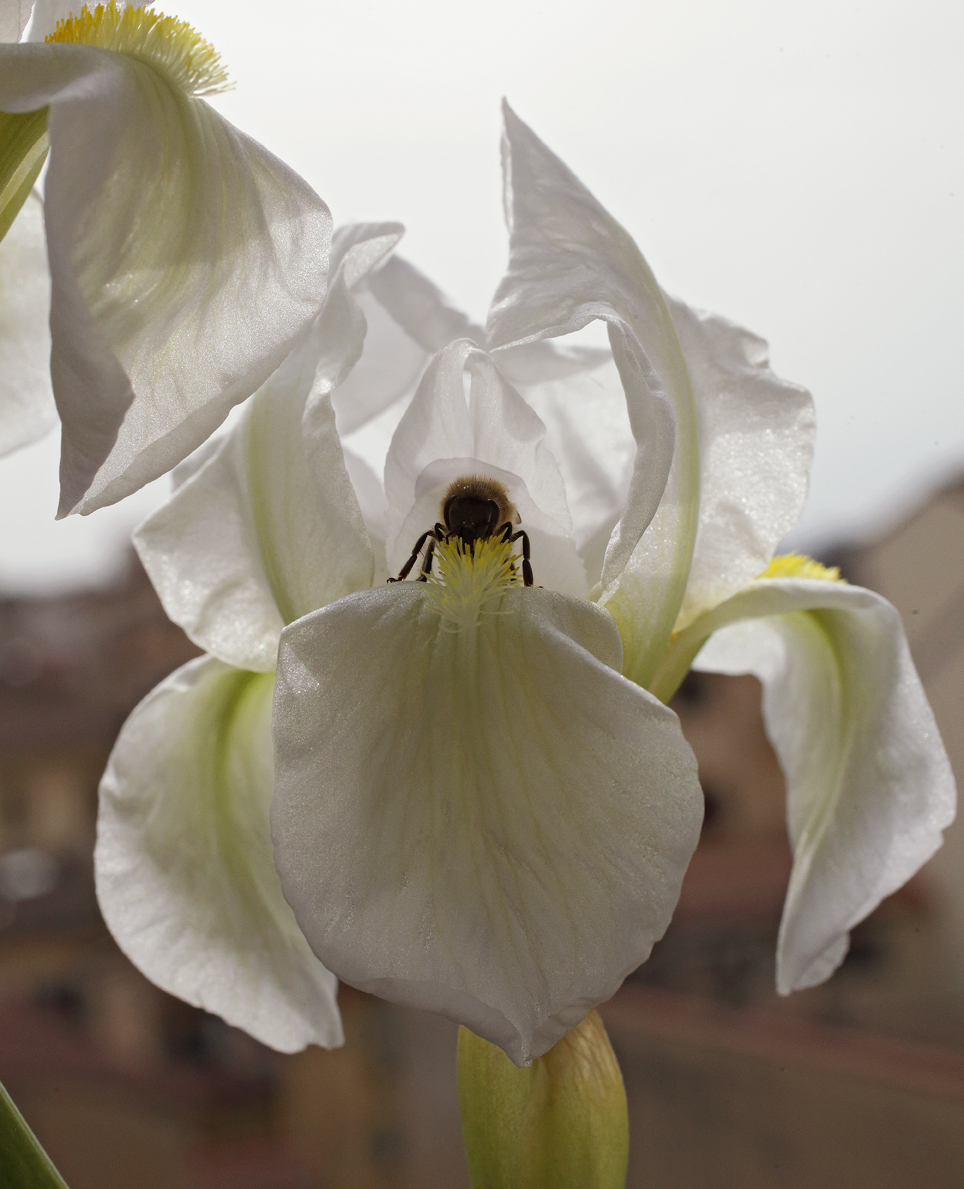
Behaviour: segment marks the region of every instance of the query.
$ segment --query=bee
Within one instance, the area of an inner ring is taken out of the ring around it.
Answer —
[[[427,540],[428,544],[417,581],[426,581],[431,572],[436,544],[457,538],[467,545],[496,536],[510,543],[522,540],[522,569],[524,586],[533,586],[529,537],[523,529],[513,533],[513,527],[521,518],[509,498],[507,487],[499,481],[485,476],[467,476],[456,480],[447,488],[440,505],[441,520],[419,537],[410,556],[396,578],[388,578],[389,582],[402,581],[410,574]]]

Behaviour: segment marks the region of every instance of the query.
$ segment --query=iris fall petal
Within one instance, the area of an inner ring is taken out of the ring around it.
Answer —
[[[615,671],[622,659],[618,633],[609,615],[587,602],[536,589],[506,591],[474,629],[446,630],[423,584],[405,583],[353,595],[288,627],[282,635],[275,714],[277,770],[272,816],[276,861],[289,902],[317,956],[346,981],[393,999],[450,1015],[502,1047],[520,1065],[547,1050],[643,960],[668,923],[701,823],[702,801],[693,757],[671,712]]]
[[[343,1042],[335,996],[336,980],[313,956],[283,896],[273,862],[268,816],[272,787],[271,705],[273,677],[235,670],[207,657],[184,666],[154,690],[130,716],[117,741],[102,782],[95,860],[99,903],[109,927],[123,950],[152,981],[173,994],[218,1015],[276,1049],[293,1052],[312,1042],[332,1047]]]
[[[911,658],[898,612],[878,594],[840,582],[790,578],[760,580],[697,620],[677,638],[679,649],[690,651],[709,636],[695,667],[718,672],[753,672],[762,680],[764,720],[786,778],[788,830],[795,858],[778,941],[777,988],[784,994],[825,980],[839,964],[847,950],[849,931],[920,868],[941,844],[941,831],[953,821],[956,793],[949,762]]]

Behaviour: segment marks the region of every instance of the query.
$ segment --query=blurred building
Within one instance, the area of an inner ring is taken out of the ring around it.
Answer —
[[[0,600],[0,1075],[73,1189],[389,1189],[467,1189],[455,1091],[453,1024],[342,988],[347,1046],[280,1057],[216,1019],[166,996],[141,977],[114,945],[97,911],[91,868],[97,783],[116,732],[141,695],[197,651],[165,617],[143,572],[133,562],[125,579],[113,588],[70,597]],[[763,730],[756,680],[691,674],[673,704],[699,760],[707,810],[704,831],[672,925],[650,958],[603,1011],[627,1081],[632,1121],[632,1189],[766,1189],[956,1187],[964,1160],[964,998],[960,954],[964,928],[964,830],[920,876],[857,929],[845,966],[824,986],[782,1000],[774,994],[774,944],[789,870],[781,772]],[[900,609],[960,781],[964,774],[964,485],[946,490],[880,541],[838,557],[850,579],[879,589]]]

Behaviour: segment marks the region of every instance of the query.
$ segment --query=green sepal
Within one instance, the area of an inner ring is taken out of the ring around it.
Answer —
[[[594,1010],[584,1021],[529,1067],[520,1069],[496,1046],[460,1027],[457,1056],[460,1111],[471,1182],[474,1189],[624,1189],[628,1158],[628,1113],[622,1077],[602,1021]]]
[[[47,107],[35,111],[23,113],[0,112],[0,241],[5,236],[36,181],[49,149],[48,120]]]
[[[56,1169],[5,1089],[0,1084],[0,1185],[14,1189],[69,1189]]]

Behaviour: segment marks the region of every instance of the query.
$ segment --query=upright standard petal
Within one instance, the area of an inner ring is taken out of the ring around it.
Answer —
[[[673,714],[616,671],[622,659],[618,633],[609,615],[590,603],[537,589],[507,589],[467,628],[446,621],[423,583],[363,591],[290,625],[282,635],[275,709],[276,785],[271,817],[276,860],[288,901],[318,957],[342,978],[367,991],[451,1016],[504,1049],[520,1066],[547,1050],[642,962],[666,927],[700,828],[702,801],[694,760]]]
[[[395,433],[386,461],[385,484],[390,513],[389,570],[398,573],[419,536],[442,518],[441,505],[451,484],[462,477],[484,475],[504,485],[530,539],[539,584],[576,595],[588,593],[585,573],[573,541],[564,485],[559,470],[544,443],[545,426],[501,374],[492,360],[469,340],[459,340],[438,353],[429,366]]]
[[[375,224],[343,229],[337,245],[338,263],[327,302],[316,323],[274,376],[260,389],[216,455],[179,487],[168,502],[137,529],[134,543],[168,613],[201,648],[242,669],[273,670],[283,625],[372,582],[373,556],[337,434],[329,393],[360,356],[366,324],[350,289],[391,250],[402,231],[396,224]]]
[[[781,994],[819,983],[831,974],[846,954],[850,930],[914,874],[941,844],[941,832],[954,819],[955,783],[934,719],[912,662],[897,610],[873,592],[817,577],[763,578],[681,631],[673,644],[679,655],[664,667],[665,695],[685,662],[709,638],[696,660],[696,668],[720,672],[754,672],[764,684],[763,711],[767,729],[786,778],[788,827],[794,861],[778,942],[777,984]],[[777,558],[773,570],[819,573],[820,567]]]
[[[510,267],[495,296],[488,324],[490,349],[521,341],[577,330],[596,317],[608,322],[614,359],[621,375],[637,451],[625,510],[612,534],[603,563],[601,600],[619,617],[625,649],[625,672],[643,685],[668,640],[681,605],[696,532],[699,495],[697,428],[687,369],[664,296],[633,240],[557,157],[506,106],[505,111],[506,207],[510,223]]]
[[[563,477],[575,543],[585,565],[589,586],[599,591],[603,564],[609,541],[627,503],[637,450],[629,420],[622,383],[610,352],[606,351],[577,373],[521,385],[520,392],[546,426],[546,441]],[[504,351],[495,354],[501,368],[505,367]]]
[[[112,4],[59,26],[56,39],[94,43],[0,46],[0,109],[18,113],[49,106],[50,163],[46,185],[46,218],[52,289],[53,386],[64,427],[61,512],[87,512],[120,499],[177,464],[218,426],[232,406],[250,395],[281,362],[323,302],[332,219],[325,205],[295,173],[216,114],[199,96],[223,82],[212,51],[184,24],[143,9],[118,9]]]
[[[730,597],[765,569],[780,541],[798,520],[806,498],[813,453],[815,422],[812,398],[805,389],[780,379],[769,368],[765,341],[720,317],[691,309],[681,302],[667,298],[691,380],[699,437],[700,495],[699,519],[691,566],[677,627],[677,632],[701,612]]]
[[[178,997],[218,1015],[276,1049],[293,1052],[312,1042],[329,1047],[342,1043],[341,1022],[335,1000],[336,980],[314,957],[283,896],[273,862],[268,817],[272,787],[271,676],[237,671],[209,657],[185,665],[158,687],[135,710],[121,731],[101,784],[95,865],[98,897],[105,920],[124,952],[153,982]]]
[[[48,325],[50,290],[44,239],[42,202],[34,193],[28,199],[7,235],[0,244],[0,376],[0,456],[39,439],[57,422],[49,374],[50,335]]]
[[[427,277],[407,261],[394,256],[367,279],[357,297],[369,327],[364,351],[356,366],[333,395],[339,431],[344,436],[350,434],[394,403],[412,397],[430,357],[456,339],[468,338],[481,344],[485,333],[459,311]],[[383,459],[366,461],[384,463]]]

